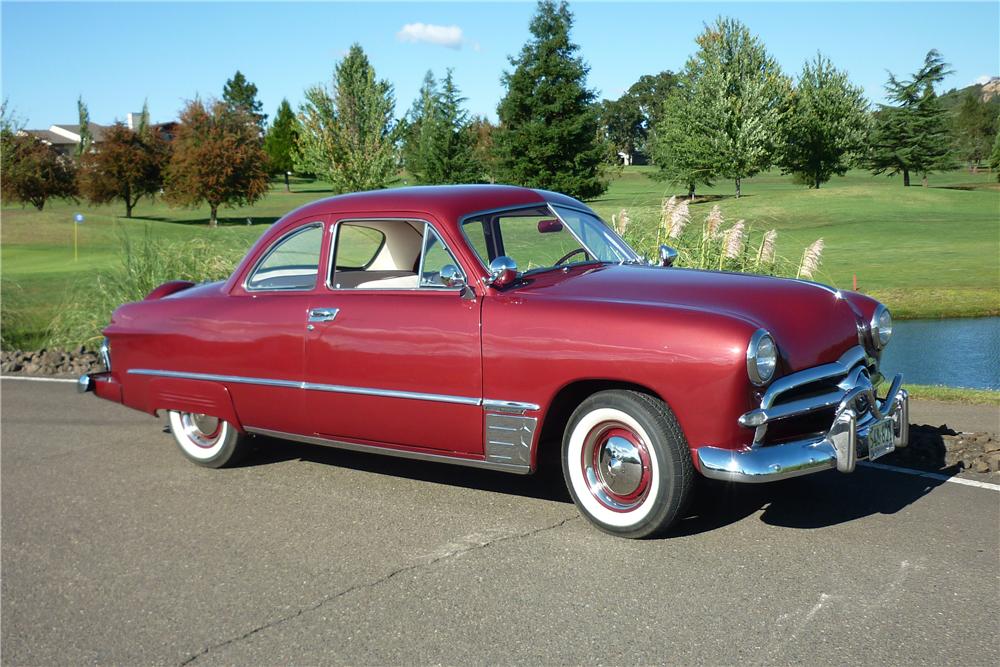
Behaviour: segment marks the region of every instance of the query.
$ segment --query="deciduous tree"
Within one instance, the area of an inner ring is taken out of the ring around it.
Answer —
[[[777,141],[790,86],[789,82],[772,56],[768,54],[762,41],[737,19],[719,18],[695,39],[700,49],[687,61],[684,76],[691,89],[691,102],[702,120],[698,130],[711,150],[718,175],[734,181],[737,197],[741,196],[741,181],[770,167],[774,161]]]
[[[974,170],[979,168],[983,160],[988,158],[997,130],[997,107],[982,101],[975,91],[969,89],[964,96],[958,108],[954,123],[956,146],[963,160]]]
[[[133,131],[121,122],[117,122],[105,131],[103,140],[95,149],[84,154],[81,159],[80,180],[80,193],[93,203],[102,204],[120,200],[125,204],[126,217],[131,218],[134,207],[143,196],[152,197],[161,190],[163,182],[163,170],[169,158],[169,147],[156,133],[148,130],[141,132]]]
[[[698,103],[693,84],[685,79],[670,93],[664,103],[664,111],[650,141],[650,151],[653,161],[658,167],[657,178],[686,188],[688,196],[693,198],[699,184],[711,185],[718,171],[718,162],[711,138],[717,130],[705,106]]]
[[[514,184],[559,191],[583,199],[592,198],[604,192],[608,184],[601,170],[605,152],[601,141],[594,93],[585,86],[589,68],[578,54],[579,47],[570,40],[573,18],[566,1],[540,0],[530,26],[531,37],[517,56],[510,59],[513,71],[504,73],[502,80],[507,90],[498,107],[500,125],[494,137],[499,168],[500,179]]]
[[[3,201],[30,204],[41,211],[48,200],[55,198],[74,199],[76,194],[75,166],[71,159],[60,155],[51,147],[30,134],[19,133],[13,128],[5,124],[0,130],[0,169],[2,176],[0,183]]]
[[[286,191],[290,191],[289,173],[294,167],[294,152],[298,134],[298,121],[287,99],[283,99],[279,106],[272,125],[265,136],[264,149],[268,157],[268,163],[272,173],[282,174],[285,181]]]
[[[834,174],[844,175],[849,167],[851,159],[862,151],[867,129],[867,103],[860,88],[851,84],[846,73],[838,70],[820,53],[814,59],[806,62],[790,98],[789,110],[783,125],[782,167],[785,173],[793,173],[812,187],[818,188]]]
[[[393,120],[394,104],[393,88],[386,80],[377,80],[375,71],[361,47],[355,43],[344,59],[336,65],[331,89],[319,84],[306,90],[306,101],[300,109],[301,132],[299,136],[296,167],[300,171],[314,173],[329,179],[335,190],[341,192],[367,190],[385,187],[396,171],[396,133]]]
[[[196,99],[188,104],[181,112],[178,127],[173,144],[173,154],[167,168],[165,194],[168,201],[174,204],[193,207],[206,202],[210,208],[210,227],[218,225],[218,210],[220,206],[250,205],[262,197],[267,189],[268,181],[266,156],[260,143],[257,128],[252,116],[242,109],[217,101],[207,105]]]
[[[947,118],[933,87],[951,72],[938,51],[933,49],[927,53],[922,67],[908,79],[900,80],[890,73],[886,89],[892,105],[881,105],[875,116],[870,146],[869,160],[873,173],[893,175],[902,172],[904,186],[910,186],[910,173],[922,173],[925,185],[928,173],[950,166]]]

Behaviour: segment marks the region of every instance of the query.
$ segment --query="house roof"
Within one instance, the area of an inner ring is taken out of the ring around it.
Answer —
[[[103,141],[105,132],[109,129],[109,126],[102,125],[94,123],[89,123],[88,127],[94,142],[99,142]],[[52,127],[57,127],[79,136],[80,128],[80,124],[56,124]]]
[[[28,129],[23,131],[23,133],[32,135],[52,145],[74,145],[78,143],[64,136],[48,130]]]

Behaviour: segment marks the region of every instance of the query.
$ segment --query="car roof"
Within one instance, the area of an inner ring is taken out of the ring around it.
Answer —
[[[448,185],[444,186],[416,186],[360,192],[334,196],[309,203],[284,216],[282,222],[290,224],[310,215],[351,214],[365,215],[382,212],[406,212],[430,214],[444,225],[456,225],[459,219],[472,213],[545,202],[567,205],[588,209],[585,205],[573,198],[554,192],[507,185]],[[285,227],[281,224],[274,227]]]

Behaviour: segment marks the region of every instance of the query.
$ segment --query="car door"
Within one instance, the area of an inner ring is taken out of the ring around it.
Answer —
[[[228,297],[202,326],[214,326],[216,331],[203,333],[217,340],[216,353],[210,362],[228,386],[238,413],[245,427],[284,433],[306,433],[302,418],[305,319],[310,300],[322,281],[326,245],[323,241],[327,217],[313,216],[295,223],[265,249]]]
[[[458,455],[482,455],[483,449],[482,381],[480,335],[480,299],[472,288],[451,281],[464,281],[464,273],[433,224],[420,220],[361,220],[341,220],[334,225],[330,279],[310,303],[310,329],[306,334],[306,413],[317,434],[323,437]],[[452,285],[443,284],[442,273]]]

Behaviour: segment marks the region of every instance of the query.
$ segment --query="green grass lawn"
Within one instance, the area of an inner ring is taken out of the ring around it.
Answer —
[[[898,317],[972,316],[1000,313],[1000,190],[993,175],[956,172],[931,176],[930,187],[903,187],[899,178],[874,177],[866,172],[852,172],[813,191],[794,183],[790,177],[771,173],[744,181],[742,199],[732,198],[733,183],[722,182],[698,192],[706,197],[691,206],[692,220],[698,223],[717,202],[729,223],[742,218],[758,233],[773,227],[779,231],[778,252],[796,259],[807,244],[822,236],[826,244],[820,280],[849,289],[856,274],[860,289],[886,301]],[[43,212],[3,204],[0,228],[0,279],[2,283],[4,341],[8,344],[31,348],[44,344],[45,326],[73,293],[118,261],[120,233],[141,234],[146,226],[152,235],[168,242],[199,238],[247,248],[275,219],[300,205],[330,194],[324,184],[299,180],[289,194],[276,182],[268,196],[254,207],[221,211],[222,225],[216,230],[207,227],[208,209],[171,209],[161,202],[141,201],[130,220],[120,217],[124,207],[50,202]],[[658,216],[662,198],[678,192],[669,185],[649,179],[652,167],[630,167],[616,174],[606,195],[590,203],[605,219],[625,207],[632,216]],[[79,228],[79,260],[73,261],[73,216],[80,211],[87,219]]]

